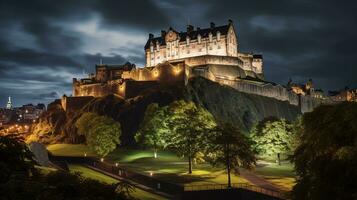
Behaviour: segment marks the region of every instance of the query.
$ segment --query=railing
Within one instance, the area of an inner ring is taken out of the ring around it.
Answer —
[[[276,198],[286,199],[286,196],[282,193],[278,191],[269,189],[267,189],[253,185],[247,184],[237,183],[233,183],[231,187],[232,188],[229,188],[227,184],[212,184],[194,185],[184,186],[184,191],[191,191],[210,190],[227,190],[225,189],[239,188],[255,192],[264,194],[269,196],[278,197]]]
[[[164,181],[158,179],[152,176],[144,174],[139,173],[128,169],[121,166],[116,166],[115,164],[107,162],[101,162],[99,159],[91,157],[68,157],[54,156],[50,156],[51,161],[58,162],[62,162],[75,163],[84,164],[101,170],[123,178],[128,179],[154,189],[168,193],[174,195],[179,194],[183,192],[183,186]]]

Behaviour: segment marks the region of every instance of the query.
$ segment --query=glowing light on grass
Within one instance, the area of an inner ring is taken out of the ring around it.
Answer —
[[[87,155],[88,154],[84,153],[84,157],[87,157]]]
[[[100,161],[103,162],[104,162],[104,158],[101,158]]]
[[[118,167],[118,163],[115,163],[115,166]]]

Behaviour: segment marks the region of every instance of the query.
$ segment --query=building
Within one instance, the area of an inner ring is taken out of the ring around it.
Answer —
[[[7,106],[6,104],[6,109],[7,109],[11,110],[13,106],[12,103],[10,95],[8,98]]]
[[[337,91],[329,91],[328,94],[330,99],[335,102],[341,102],[345,101],[352,102],[357,102],[357,89],[349,89],[347,86],[345,89]]]
[[[184,60],[186,64],[192,67],[204,64],[217,64],[214,60],[218,60],[218,64],[231,65],[239,66],[246,71],[261,75],[263,74],[263,60],[262,55],[257,55],[250,53],[244,53],[239,51],[239,41],[232,21],[229,19],[228,24],[221,26],[217,26],[212,22],[210,23],[210,27],[202,29],[198,27],[195,29],[192,25],[188,25],[186,32],[179,32],[170,27],[167,31],[162,30],[160,36],[156,37],[152,34],[149,34],[149,38],[145,46],[146,67],[152,67],[165,62],[175,62]],[[194,57],[203,57],[204,62],[190,62],[190,58]]]
[[[14,109],[16,113],[17,122],[26,122],[30,123],[36,121],[45,110],[46,112],[46,108],[44,104],[39,104],[35,105],[31,104],[27,104],[20,107]]]

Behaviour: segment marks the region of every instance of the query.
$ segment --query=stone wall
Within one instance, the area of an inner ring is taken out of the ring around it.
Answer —
[[[63,96],[61,99],[61,105],[64,110],[64,111],[68,112],[72,112],[80,109],[83,107],[93,99],[95,98],[92,96],[87,96],[71,97]]]
[[[310,112],[316,107],[322,104],[328,104],[332,102],[322,99],[314,98],[310,96],[300,96],[290,91],[286,88],[280,85],[265,82],[247,81],[249,80],[231,78],[227,77],[217,76],[218,74],[208,68],[199,75],[208,79],[221,84],[230,86],[238,91],[250,94],[254,94],[267,97],[273,98],[282,101],[286,101],[290,103],[288,104],[299,106],[302,113]]]

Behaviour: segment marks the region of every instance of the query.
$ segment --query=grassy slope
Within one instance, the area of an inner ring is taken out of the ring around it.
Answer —
[[[85,177],[101,181],[109,184],[113,184],[118,183],[118,180],[115,179],[95,171],[85,167],[77,165],[69,165],[70,170],[73,172],[79,172]],[[165,198],[145,191],[140,189],[136,188],[132,195],[134,197],[141,200],[160,200],[165,199]]]
[[[51,153],[57,156],[71,156],[75,157],[80,156],[84,156],[85,152],[87,155],[88,156],[96,156],[96,154],[85,145],[81,144],[55,144],[51,145],[48,145],[47,148]]]

